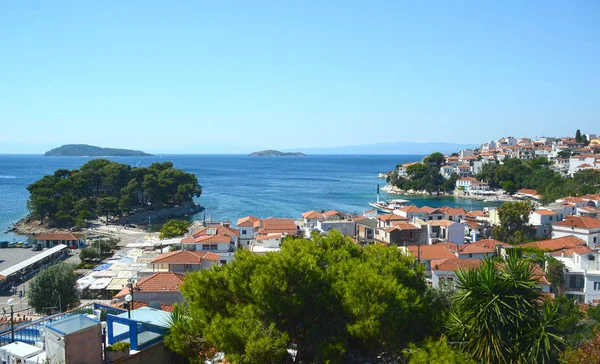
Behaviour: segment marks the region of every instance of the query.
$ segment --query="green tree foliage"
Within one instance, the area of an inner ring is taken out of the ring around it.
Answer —
[[[600,172],[590,169],[577,172],[571,177],[563,177],[558,173],[550,169],[550,164],[546,158],[538,158],[528,161],[524,161],[512,158],[505,160],[504,164],[488,163],[483,165],[482,170],[477,176],[478,179],[485,181],[493,188],[501,188],[510,193],[513,193],[522,188],[534,189],[543,196],[543,202],[550,202],[562,197],[597,193],[600,189]],[[570,154],[564,157],[568,158]]]
[[[30,306],[40,313],[48,313],[53,310],[48,307],[55,307],[60,310],[65,311],[69,305],[73,305],[77,301],[76,278],[73,272],[73,266],[65,263],[60,263],[41,271],[33,278],[29,285],[28,298]]]
[[[433,363],[440,364],[477,364],[467,354],[453,348],[448,345],[446,338],[442,338],[437,340],[428,337],[420,347],[412,343],[404,350],[404,354],[407,364],[429,364]]]
[[[553,257],[549,257],[547,264],[547,279],[551,282],[553,287],[553,291],[558,294],[562,292],[564,288],[565,283],[564,272],[565,264]]]
[[[489,363],[542,363],[554,361],[563,340],[556,334],[559,323],[558,306],[545,299],[536,279],[532,277],[534,267],[530,262],[511,256],[505,261],[484,260],[479,268],[457,272],[457,285],[458,291],[454,298],[453,311],[450,316],[449,325],[451,339],[464,343],[464,349],[476,362]]]
[[[424,159],[424,164],[428,165],[431,167],[435,167],[439,168],[444,164],[445,160],[444,156],[441,152],[436,152],[431,154]]]
[[[533,238],[535,232],[533,228],[529,223],[529,215],[533,208],[533,204],[528,201],[518,201],[514,202],[506,202],[497,209],[500,220],[500,224],[493,228],[492,235],[495,239],[514,245],[522,244]]]
[[[577,129],[576,132],[575,136],[576,142],[580,143],[581,142],[583,141],[582,135],[579,129]]]
[[[451,185],[445,181],[443,177],[440,173],[440,166],[443,164],[444,158],[441,153],[433,153],[424,159],[424,163],[415,163],[407,168],[407,176],[406,178],[398,176],[397,172],[394,172],[389,178],[388,182],[393,185],[405,190],[424,190],[431,193],[436,193],[440,191],[444,191],[449,192],[454,190],[454,184]]]
[[[401,254],[398,249],[381,246],[360,247],[335,231],[325,236],[315,235],[312,240],[298,239],[285,239],[280,252],[260,256],[244,250],[237,251],[235,262],[209,270],[198,271],[188,275],[181,288],[186,303],[179,306],[185,319],[173,325],[165,341],[173,351],[189,357],[195,362],[204,362],[198,353],[205,353],[210,347],[224,352],[231,363],[280,363],[291,359],[287,349],[297,350],[296,362],[340,362],[349,357],[372,357],[383,351],[399,355],[408,342],[421,340],[431,334],[432,321],[436,316],[423,298],[426,291],[423,269],[412,259]]]
[[[163,225],[161,229],[159,238],[162,239],[174,238],[175,237],[182,236],[186,233],[188,228],[190,224],[188,221],[179,219],[171,219]]]
[[[146,168],[133,168],[128,165],[101,159],[95,159],[86,163],[78,170],[58,169],[53,174],[45,176],[27,187],[30,194],[27,204],[29,211],[43,223],[47,217],[57,227],[85,226],[95,213],[105,216],[127,214],[136,208],[159,207],[169,207],[189,202],[201,195],[202,190],[195,175],[173,168],[172,162],[154,163]]]

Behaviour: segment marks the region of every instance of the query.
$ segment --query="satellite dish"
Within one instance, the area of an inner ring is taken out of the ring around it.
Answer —
[[[156,301],[151,301],[150,303],[149,301],[148,307],[151,308],[159,310],[163,310],[162,309],[160,302]]]
[[[538,256],[534,253],[532,253],[531,256],[532,258],[536,258]]]

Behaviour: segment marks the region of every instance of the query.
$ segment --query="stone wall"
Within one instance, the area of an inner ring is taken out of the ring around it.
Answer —
[[[145,349],[137,353],[117,361],[118,364],[136,364],[159,363],[180,364],[184,364],[184,359],[168,350],[165,346],[164,342],[160,342]]]

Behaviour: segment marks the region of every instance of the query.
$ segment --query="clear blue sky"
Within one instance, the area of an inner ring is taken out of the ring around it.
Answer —
[[[332,146],[398,141],[482,142],[505,135],[530,136],[574,134],[575,129],[600,134],[600,1],[556,1],[257,1],[38,1],[0,1],[0,153],[40,152],[67,142],[142,149],[152,152],[224,152],[257,147],[283,148]]]

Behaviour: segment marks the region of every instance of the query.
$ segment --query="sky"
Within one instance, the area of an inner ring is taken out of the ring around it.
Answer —
[[[40,153],[66,143],[82,143],[166,153],[229,153],[256,148],[280,149],[339,146],[398,141],[480,143],[504,136],[572,135],[578,127],[585,133],[600,133],[600,2],[595,0],[561,1],[360,1],[340,0],[318,1],[82,1],[21,1],[0,1],[0,153]]]

